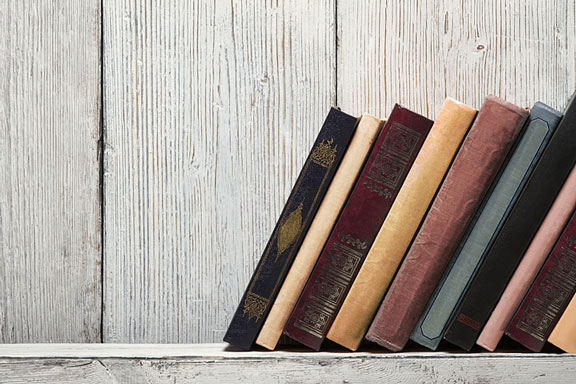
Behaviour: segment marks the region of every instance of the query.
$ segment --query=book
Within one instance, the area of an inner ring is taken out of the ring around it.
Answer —
[[[377,239],[372,248],[376,247],[376,243],[386,235],[389,241],[386,247],[388,257],[400,258],[404,254],[419,226],[461,143],[477,113],[475,109],[451,99],[446,99],[395,201],[379,232]],[[357,350],[368,328],[375,309],[365,306],[365,293],[373,294],[369,284],[357,287],[355,281],[351,289],[327,334],[327,338],[352,350]],[[366,262],[370,259],[372,250],[369,251]],[[356,295],[358,300],[349,301]],[[371,284],[380,287],[379,283]]]
[[[576,166],[571,172],[532,241],[486,324],[479,336],[476,343],[487,350],[494,351],[519,305],[553,247],[576,206]]]
[[[488,96],[484,102],[473,125],[463,142],[436,196],[428,213],[394,279],[366,335],[367,339],[394,351],[402,350],[453,254],[456,250],[467,228],[507,155],[528,116],[528,111],[494,96]],[[384,292],[404,252],[393,253],[395,238],[389,232],[395,232],[383,226],[382,230],[390,241],[380,244],[379,258],[384,261],[378,265],[390,265],[389,259],[395,256],[394,263],[389,270],[376,270],[373,282],[380,281],[381,292],[378,298],[382,298]],[[357,301],[366,299],[358,297]],[[403,226],[401,222],[395,225]]]
[[[434,350],[438,347],[452,316],[472,279],[474,274],[505,222],[550,138],[558,121],[558,114],[543,104],[536,103],[525,128],[521,134],[506,163],[500,171],[453,257],[436,287],[411,334],[411,339],[422,345]]]
[[[382,121],[372,116],[364,114],[361,118],[350,144],[318,210],[273,304],[256,340],[256,344],[272,350],[276,347],[284,326],[304,286],[341,211],[369,153],[382,125]]]
[[[493,243],[464,297],[449,326],[445,336],[446,340],[466,350],[471,350],[483,326],[497,303],[507,284],[554,200],[575,163],[576,156],[576,103],[573,96],[566,111],[556,130],[503,226]]]
[[[573,296],[572,299],[554,328],[547,341],[568,353],[576,353],[576,296]]]
[[[357,119],[332,107],[327,117],[291,193],[238,307],[223,340],[246,351],[251,348],[276,296],[280,286],[311,223],[355,130]]]
[[[334,316],[365,257],[402,184],[432,125],[432,121],[396,104],[381,132],[354,188],[326,244],[284,329],[284,333],[291,338],[315,350],[319,350]]]
[[[576,287],[576,215],[573,214],[543,266],[508,326],[505,334],[535,352],[540,352],[563,312],[574,295]]]

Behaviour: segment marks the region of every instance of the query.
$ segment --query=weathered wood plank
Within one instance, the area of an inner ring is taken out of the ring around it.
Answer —
[[[0,142],[0,342],[96,342],[100,341],[101,297],[101,252],[99,168],[100,106],[100,2],[7,0],[0,2]]]
[[[276,359],[308,357],[323,358],[345,357],[364,358],[375,356],[382,358],[440,358],[444,357],[459,358],[500,357],[504,358],[517,357],[527,357],[531,358],[568,356],[567,354],[549,353],[532,353],[515,343],[495,352],[467,353],[455,347],[452,351],[433,352],[414,344],[406,351],[395,353],[374,344],[365,345],[355,352],[351,352],[342,348],[336,348],[315,352],[301,345],[283,346],[273,351],[264,350],[240,351],[225,343],[189,344],[135,344],[94,343],[90,344],[0,344],[0,358],[21,358],[25,359],[58,358],[62,359],[75,358],[81,359],[100,358],[174,359],[179,358],[222,358],[233,359],[256,358],[268,358],[272,357]]]
[[[378,116],[387,116],[396,101],[433,119],[447,95],[479,108],[485,95],[491,93],[528,108],[539,100],[559,109],[564,108],[576,85],[576,57],[575,52],[576,30],[574,22],[576,1],[557,0],[544,2],[536,0],[478,0],[461,2],[450,0],[368,1],[338,0],[338,102],[341,107],[353,113],[368,111]]]
[[[171,1],[160,6],[145,2],[104,0],[104,92],[106,144],[105,155],[105,260],[104,341],[111,342],[204,342],[220,341],[311,145],[335,97],[335,55],[334,2],[329,0],[309,2],[304,0],[276,1]]]
[[[524,383],[531,382],[554,383],[572,383],[576,374],[576,355],[534,354],[455,354],[430,352],[418,353],[391,353],[369,352],[352,353],[342,352],[227,352],[222,344],[202,345],[109,345],[26,345],[0,346],[0,376],[5,383],[172,383],[185,382],[214,383],[259,383],[266,382],[331,383],[335,382],[348,383],[442,383],[446,382],[469,383]]]

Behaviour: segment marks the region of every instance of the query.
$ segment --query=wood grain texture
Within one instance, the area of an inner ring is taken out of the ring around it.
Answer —
[[[371,352],[350,353],[336,352],[226,352],[222,344],[208,345],[160,345],[128,346],[124,345],[70,346],[26,346],[29,352],[13,351],[4,347],[0,348],[0,375],[3,383],[170,383],[188,382],[209,383],[282,383],[286,382],[311,383],[490,383],[571,383],[576,372],[576,355],[535,354],[467,354],[429,353],[402,354]]]
[[[576,85],[576,54],[575,0],[556,0],[543,2],[536,0],[478,0],[461,2],[450,0],[369,1],[337,0],[338,35],[337,90],[339,105],[350,113],[366,112],[385,117],[396,102],[434,119],[446,95],[476,108],[480,107],[484,97],[491,93],[521,106],[530,107],[539,100],[562,111]]]
[[[7,0],[0,3],[0,294],[0,342],[96,342],[100,341],[101,291],[101,252],[99,166],[100,110],[100,2]]]
[[[104,111],[105,142],[104,305],[103,336],[105,342],[220,342],[301,167],[325,116],[335,99],[335,13],[333,1],[194,1],[176,0],[163,3],[104,0]]]
[[[172,0],[164,3],[104,0],[100,25],[100,2],[6,1],[0,5],[0,190],[0,342],[98,342],[100,335],[101,260],[99,183],[100,27],[104,33],[104,102],[102,109],[105,132],[104,217],[104,340],[112,342],[219,342],[330,105],[337,102],[348,114],[368,112],[384,118],[397,101],[433,119],[446,95],[478,107],[486,94],[493,93],[519,105],[530,106],[537,99],[562,110],[576,84],[576,0],[564,0],[384,1],[325,0],[318,2],[233,0],[229,2]]]

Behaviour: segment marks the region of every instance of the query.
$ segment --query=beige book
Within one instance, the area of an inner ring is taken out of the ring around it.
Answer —
[[[383,122],[375,117],[365,114],[360,121],[351,142],[331,183],[301,246],[298,252],[256,341],[257,344],[271,350],[275,349],[285,324],[302,291],[311,272],[351,191],[381,127]]]
[[[568,353],[576,353],[576,296],[574,296],[565,311],[556,325],[547,342],[549,342]]]
[[[356,350],[363,338],[399,265],[411,242],[464,137],[477,113],[475,109],[451,99],[446,99],[433,126],[416,159],[357,276],[344,302],[328,333],[327,338],[352,350]]]

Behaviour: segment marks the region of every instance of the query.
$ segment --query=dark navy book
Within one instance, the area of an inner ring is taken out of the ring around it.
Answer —
[[[356,128],[357,119],[332,107],[323,125],[284,208],[261,258],[228,328],[224,341],[247,351],[252,347],[276,297],[284,279],[331,182]]]

